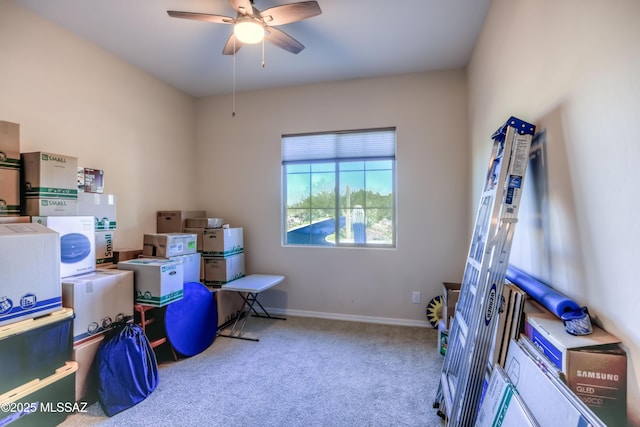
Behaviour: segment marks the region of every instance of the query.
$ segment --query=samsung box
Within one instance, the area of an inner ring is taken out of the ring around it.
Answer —
[[[114,256],[113,243],[114,231],[110,230],[105,230],[101,231],[95,231],[95,244],[96,266],[98,268],[104,266],[109,265],[114,263]]]
[[[203,258],[204,264],[204,278],[206,284],[217,285],[221,285],[242,277],[245,275],[245,260],[244,253],[240,253],[226,258]]]
[[[111,329],[114,323],[122,321],[133,316],[134,275],[132,271],[114,269],[110,270],[105,269],[83,275],[62,279],[62,288],[63,306],[73,308],[75,315],[73,334],[73,341],[78,343]]]
[[[627,378],[627,354],[617,345],[620,340],[594,325],[592,335],[576,336],[567,333],[561,320],[544,316],[528,315],[525,331],[528,337],[565,375],[568,386],[592,411],[608,425],[624,425],[626,420]]]
[[[235,254],[241,253],[244,251],[243,240],[243,228],[228,228],[206,229],[203,232],[202,252],[204,257],[228,257]]]
[[[95,242],[94,219],[90,216],[32,216],[32,222],[44,225],[60,234],[60,273],[61,277],[66,277],[91,272],[95,270],[96,261],[95,250]]]
[[[0,376],[0,395],[35,379],[51,375],[70,358],[72,347],[72,331],[73,311],[67,308],[63,308],[47,315],[32,319],[24,320],[6,325],[0,326]]]
[[[206,217],[206,211],[186,211],[178,210],[176,211],[157,211],[157,233],[180,233],[186,226],[186,218]]]
[[[134,270],[135,302],[138,304],[159,307],[164,306],[174,301],[182,299],[183,295],[184,276],[182,263],[178,261],[165,260],[145,258],[139,258],[118,263],[118,269],[123,270]]]
[[[40,224],[24,223],[15,224],[0,224],[0,269],[2,273],[0,281],[0,325],[6,324],[43,315],[60,309],[62,305],[60,278],[60,239],[58,233]]]
[[[58,154],[42,152],[21,153],[23,178],[24,214],[35,216],[62,215],[77,215],[77,197],[78,193],[76,184],[77,164],[77,158]]]
[[[78,367],[76,362],[68,361],[56,370],[52,375],[38,379],[25,385],[0,396],[0,408],[19,409],[15,411],[0,411],[0,425],[11,425],[11,427],[54,426],[61,423],[72,413],[84,408],[84,406],[74,402],[75,374]]]
[[[0,216],[19,216],[21,211],[20,200],[20,170],[12,169],[2,167],[2,158],[0,158]],[[0,157],[3,154],[0,151]]]
[[[93,216],[95,220],[95,230],[116,230],[116,197],[112,194],[100,194],[96,193],[80,192],[78,196],[77,214],[83,216]]]

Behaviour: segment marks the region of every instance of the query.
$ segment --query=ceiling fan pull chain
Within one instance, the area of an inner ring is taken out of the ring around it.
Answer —
[[[265,68],[265,41],[263,37],[262,42],[262,63],[261,61],[262,68]]]
[[[234,45],[233,64],[233,69],[232,90],[232,117],[236,117],[235,106],[235,98],[236,76],[236,52],[237,54],[235,47],[235,36],[233,40]]]

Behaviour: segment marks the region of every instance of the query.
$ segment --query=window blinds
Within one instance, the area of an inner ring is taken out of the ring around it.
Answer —
[[[282,160],[283,164],[298,162],[320,161],[325,160],[369,159],[381,158],[395,159],[396,138],[395,140],[395,128],[390,128],[366,130],[308,134],[282,135]]]

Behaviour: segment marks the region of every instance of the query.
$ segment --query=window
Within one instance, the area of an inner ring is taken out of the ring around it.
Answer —
[[[283,200],[283,241],[285,245],[395,247],[395,151],[396,145],[395,128],[308,134],[286,135],[282,136]]]

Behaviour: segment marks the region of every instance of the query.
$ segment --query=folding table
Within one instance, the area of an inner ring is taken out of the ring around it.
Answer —
[[[253,311],[253,317],[258,317],[272,319],[287,320],[283,317],[271,316],[257,299],[259,294],[275,286],[284,280],[284,276],[278,275],[252,274],[222,285],[220,289],[224,291],[233,291],[238,293],[244,300],[243,307],[244,316],[241,315],[236,318],[228,334],[219,333],[218,336],[254,341],[259,341],[259,338],[249,337],[244,335],[245,328],[248,319]],[[256,303],[263,313],[259,313],[254,306]],[[244,317],[240,323],[240,317]]]

